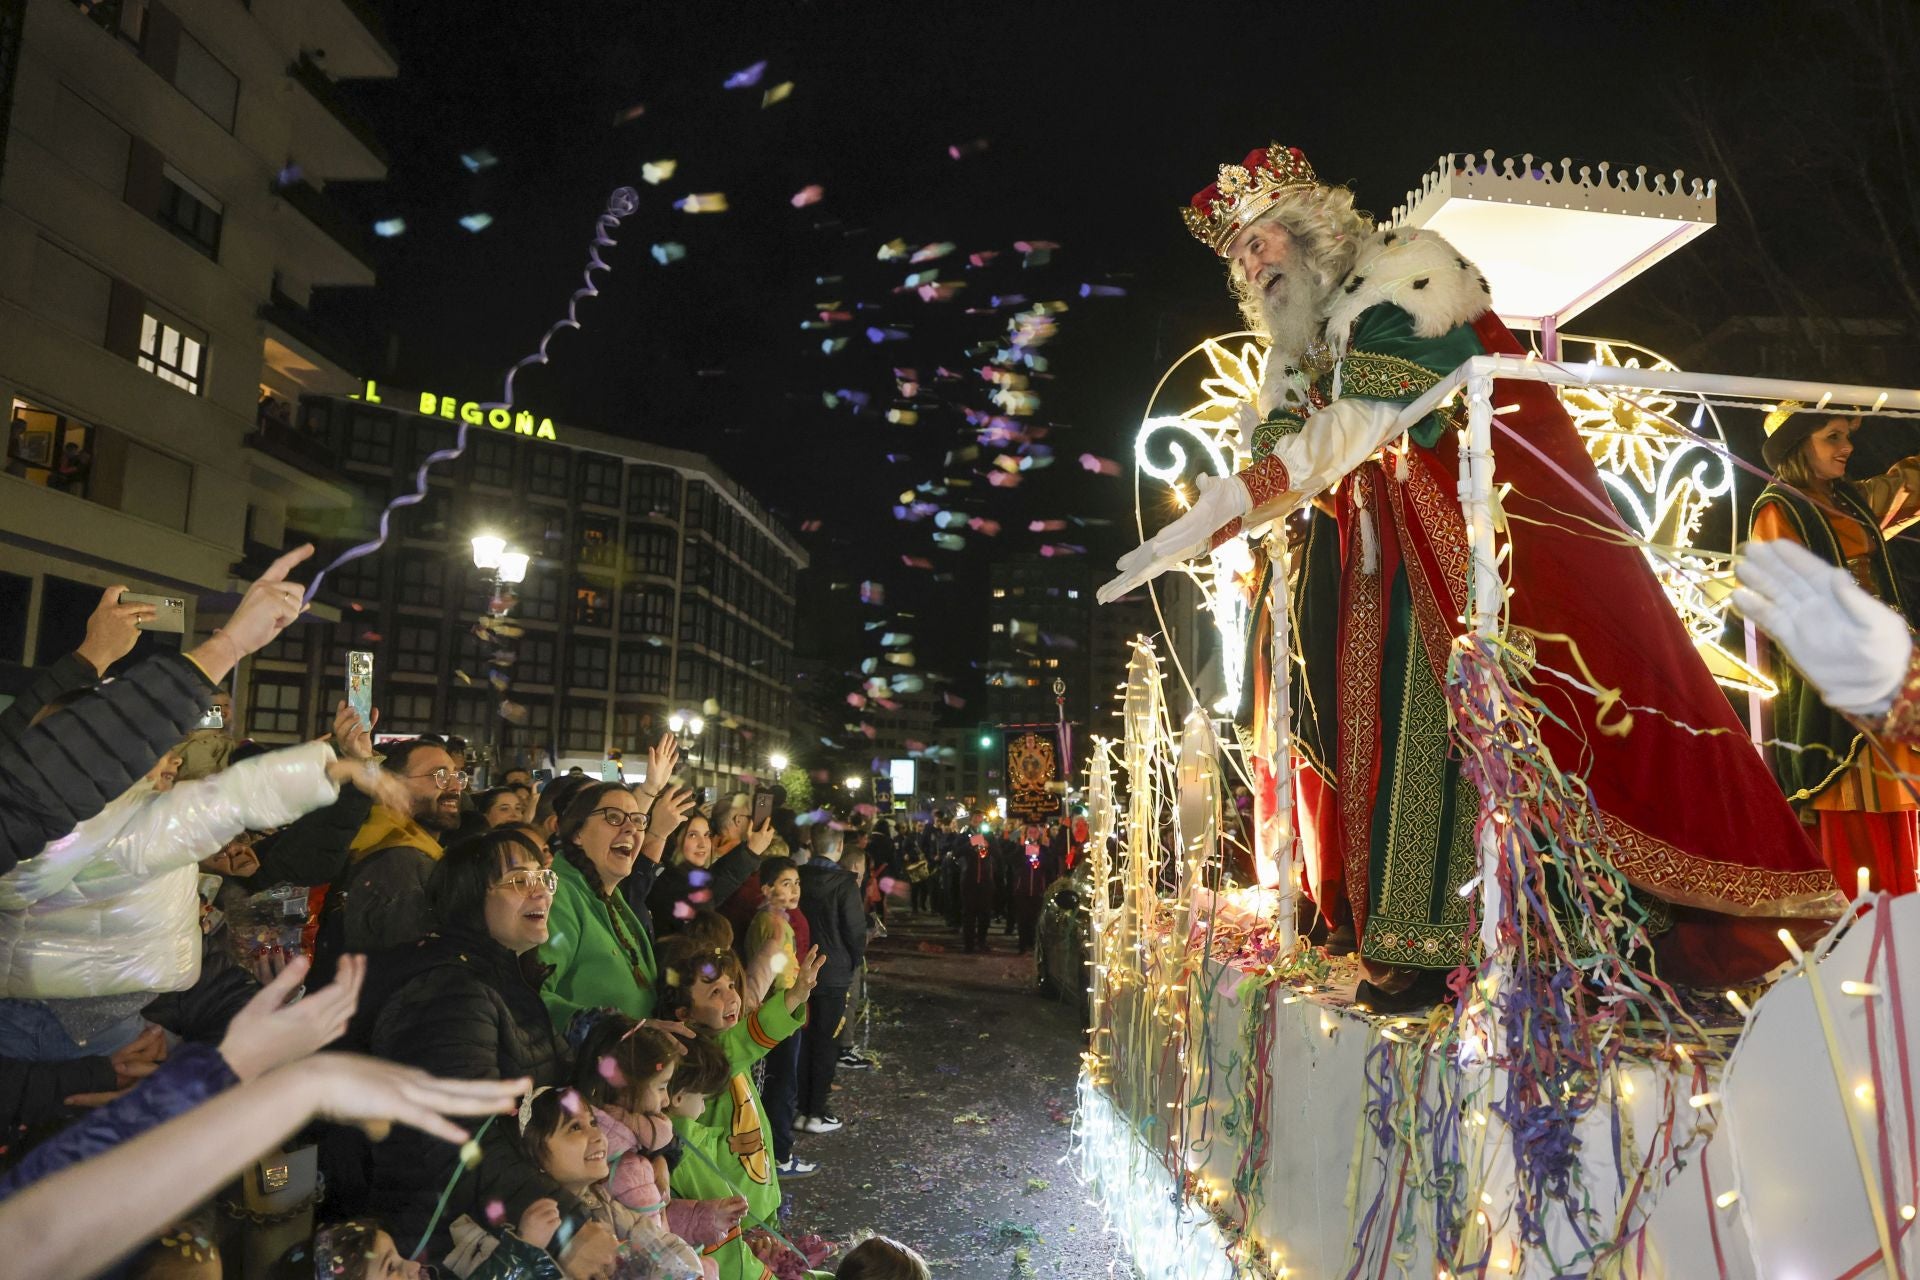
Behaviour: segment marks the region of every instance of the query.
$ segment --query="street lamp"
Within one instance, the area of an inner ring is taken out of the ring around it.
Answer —
[[[526,578],[530,562],[529,554],[509,547],[506,539],[493,533],[481,533],[470,538],[474,567],[491,575],[486,618],[476,627],[476,634],[496,645],[507,644],[507,639],[498,632],[511,607],[512,597],[503,587],[522,583]],[[484,744],[488,765],[503,757],[505,744],[502,723],[506,692],[504,684],[496,684],[495,716],[488,743]]]
[[[782,752],[773,752],[769,758],[769,766],[777,773],[782,772],[789,766],[789,758]]]
[[[843,785],[850,794],[857,793],[861,786],[861,779],[856,776],[849,776],[844,781]]]

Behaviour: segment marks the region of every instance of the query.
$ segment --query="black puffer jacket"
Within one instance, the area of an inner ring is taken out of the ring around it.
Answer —
[[[419,1067],[437,1076],[472,1079],[531,1077],[535,1086],[564,1084],[570,1071],[566,1050],[539,995],[539,984],[518,958],[488,937],[447,933],[378,957],[375,966],[388,971],[377,980],[371,973],[361,1007],[377,1010],[365,1046],[377,1056]],[[436,1201],[459,1163],[457,1147],[409,1128],[398,1128],[372,1150],[368,1197],[403,1248],[410,1250],[429,1220]],[[507,1223],[516,1222],[531,1201],[553,1196],[567,1212],[576,1202],[521,1155],[513,1116],[495,1119],[482,1142],[483,1158],[477,1169],[463,1171],[429,1250],[436,1257],[449,1245],[444,1224],[466,1213],[483,1222],[488,1202],[503,1201]]]
[[[865,910],[858,878],[831,861],[816,859],[798,868],[801,880],[801,909],[811,929],[811,944],[821,950],[826,958],[818,979],[818,987],[829,989],[848,989],[863,964],[867,938]]]

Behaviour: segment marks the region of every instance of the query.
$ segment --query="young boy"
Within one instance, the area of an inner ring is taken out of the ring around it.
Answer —
[[[743,1196],[748,1204],[745,1226],[775,1222],[781,1198],[773,1154],[766,1141],[763,1104],[747,1070],[754,1062],[801,1027],[824,957],[814,948],[798,966],[792,986],[742,1018],[744,974],[737,954],[708,950],[680,936],[663,941],[658,952],[660,1006],[718,1045],[733,1073],[727,1087],[709,1099],[699,1118],[676,1114],[673,1123],[686,1148],[670,1179],[673,1196],[699,1200]],[[718,1264],[719,1280],[770,1280],[772,1273],[753,1256],[737,1229],[703,1252]]]

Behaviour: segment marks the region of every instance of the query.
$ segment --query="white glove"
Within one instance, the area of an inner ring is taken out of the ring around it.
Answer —
[[[1789,539],[1746,544],[1736,574],[1740,584],[1731,597],[1736,608],[1772,637],[1834,710],[1869,717],[1885,714],[1905,677],[1912,654],[1913,638],[1903,618],[1862,589],[1847,571],[1831,565]]]
[[[1229,418],[1233,433],[1233,441],[1237,452],[1241,457],[1251,452],[1254,433],[1262,419],[1256,405],[1250,401],[1240,401],[1235,404]]]
[[[1251,507],[1250,495],[1238,476],[1223,477],[1203,473],[1197,481],[1198,495],[1191,509],[1117,561],[1121,574],[1100,588],[1096,597],[1103,605],[1121,597],[1162,572],[1208,549],[1213,534],[1228,523],[1247,514]]]

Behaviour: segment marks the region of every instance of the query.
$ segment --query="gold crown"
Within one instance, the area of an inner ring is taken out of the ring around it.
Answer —
[[[1216,182],[1199,193],[1181,211],[1184,222],[1194,237],[1223,256],[1232,239],[1249,223],[1292,187],[1318,185],[1314,170],[1300,149],[1275,143],[1262,150],[1252,151],[1241,164],[1221,164]]]

